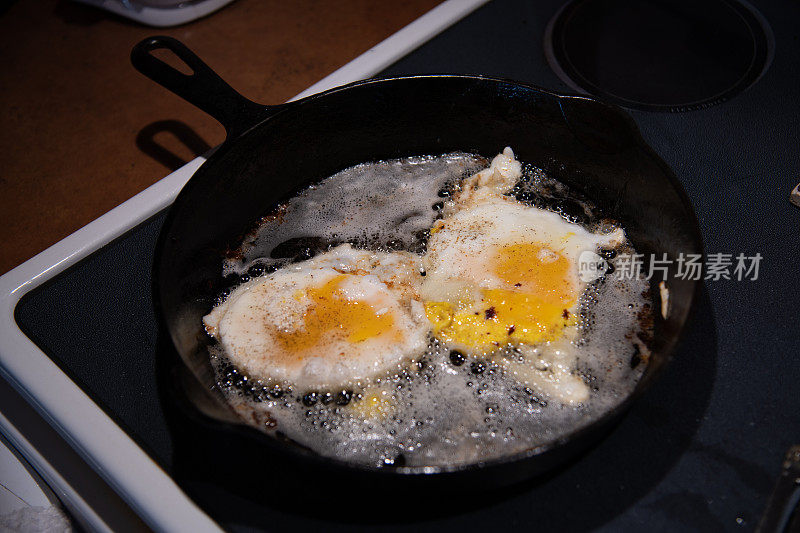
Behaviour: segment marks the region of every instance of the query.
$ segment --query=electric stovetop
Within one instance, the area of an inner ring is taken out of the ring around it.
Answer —
[[[720,2],[724,12],[687,20],[679,5],[643,3],[648,26],[637,26],[662,44],[640,50],[630,43],[608,40],[609,32],[624,32],[630,13],[609,0],[596,2],[604,11],[581,11],[556,0],[493,0],[381,72],[382,76],[434,73],[480,74],[510,78],[560,92],[597,91],[607,99],[627,106],[647,141],[674,170],[690,198],[701,224],[706,254],[761,255],[757,279],[709,279],[704,282],[695,313],[671,367],[605,440],[575,461],[551,475],[493,494],[438,494],[413,504],[388,501],[380,511],[362,508],[360,496],[371,488],[314,486],[285,495],[281,479],[266,477],[260,490],[236,480],[249,474],[237,456],[247,446],[224,434],[198,439],[199,427],[173,406],[161,377],[172,355],[151,307],[151,267],[156,238],[165,216],[162,211],[24,296],[14,312],[20,328],[118,424],[210,516],[226,529],[394,529],[410,527],[421,530],[533,527],[544,530],[752,530],[763,513],[787,448],[800,442],[800,341],[797,336],[800,209],[789,204],[788,194],[800,178],[800,79],[799,2],[766,2],[753,9]],[[663,39],[682,32],[699,47],[677,50]],[[325,499],[344,490],[352,503],[323,512]],[[651,69],[647,59],[657,53],[674,59],[665,70]],[[707,36],[721,47],[702,56]]]

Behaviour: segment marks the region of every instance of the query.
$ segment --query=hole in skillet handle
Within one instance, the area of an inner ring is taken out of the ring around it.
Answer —
[[[177,56],[166,49],[160,48],[152,51],[151,54],[152,55],[181,73],[187,76],[191,76],[195,73],[189,65],[178,58]]]
[[[232,88],[195,54],[181,42],[173,38],[165,36],[153,36],[145,39],[133,47],[131,54],[131,62],[138,71],[215,118],[225,127],[228,140],[238,136],[276,112],[281,106],[265,106],[254,102],[244,97]],[[187,67],[191,74],[184,73],[156,57],[153,52],[159,50],[169,50]]]

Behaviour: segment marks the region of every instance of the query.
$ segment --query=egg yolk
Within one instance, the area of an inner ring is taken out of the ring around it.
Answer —
[[[284,353],[294,355],[298,361],[307,355],[312,356],[326,353],[325,345],[335,340],[343,340],[351,344],[356,344],[376,337],[387,336],[392,340],[400,340],[401,332],[396,329],[393,313],[386,311],[380,314],[368,303],[363,301],[348,299],[341,289],[341,283],[346,279],[347,275],[338,275],[321,286],[308,289],[295,294],[295,299],[301,299],[304,295],[311,301],[303,316],[302,326],[292,331],[275,331],[275,338],[280,345]],[[338,355],[345,356],[344,352]]]
[[[569,310],[577,300],[577,285],[569,271],[570,262],[559,253],[537,243],[520,243],[499,248],[490,261],[495,279],[501,280],[508,288],[481,289],[480,300],[469,304],[445,302],[428,302],[425,306],[426,314],[433,327],[435,336],[446,342],[456,343],[478,350],[489,352],[508,343],[526,343],[533,344],[550,340],[560,336],[564,328],[576,322]]]
[[[492,259],[490,264],[496,265],[494,271],[495,275],[519,292],[527,293],[545,302],[555,305],[572,305],[575,301],[575,288],[569,272],[570,263],[564,256],[537,243],[517,243],[500,248]]]

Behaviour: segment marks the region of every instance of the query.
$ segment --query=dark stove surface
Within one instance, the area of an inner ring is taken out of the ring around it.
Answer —
[[[240,445],[223,436],[198,443],[195,423],[182,417],[164,393],[163,368],[171,353],[159,331],[150,296],[152,253],[164,214],[159,214],[26,296],[17,308],[17,319],[23,330],[91,396],[214,518],[230,530],[306,528],[343,529],[502,529],[534,526],[543,530],[752,530],[762,513],[787,447],[800,441],[800,344],[796,332],[800,293],[795,274],[800,263],[800,210],[788,204],[788,194],[800,178],[800,127],[798,26],[800,3],[778,1],[757,6],[775,33],[775,53],[771,66],[755,85],[728,101],[700,110],[681,113],[631,111],[650,145],[672,166],[688,193],[699,218],[708,253],[763,255],[757,281],[706,280],[693,321],[670,369],[601,444],[554,474],[496,494],[439,494],[386,501],[377,509],[365,505],[370,486],[313,486],[287,494],[282,479],[267,478],[245,490],[236,485],[236,476],[246,476],[237,457]],[[570,91],[548,66],[542,45],[546,25],[563,5],[555,0],[495,0],[387,69],[385,75],[429,73],[475,73],[512,78],[562,92]],[[335,492],[351,503],[331,511],[321,511]]]

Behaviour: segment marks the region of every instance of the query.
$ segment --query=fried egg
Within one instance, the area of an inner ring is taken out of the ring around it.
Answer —
[[[579,401],[588,393],[567,376],[571,371],[568,357],[569,343],[577,334],[576,319],[580,297],[588,285],[579,278],[578,259],[582,252],[620,245],[626,238],[620,228],[606,234],[596,234],[566,220],[558,214],[523,204],[505,195],[521,176],[521,168],[509,147],[487,168],[464,182],[460,191],[446,207],[445,216],[433,226],[423,262],[426,275],[421,291],[425,304],[425,312],[432,325],[434,335],[450,347],[478,356],[490,355],[510,345],[521,348],[528,356],[527,366],[516,364],[513,359],[502,358],[524,381],[533,382],[564,399]],[[546,377],[541,374],[543,367],[550,373]],[[550,349],[534,348],[546,343]]]
[[[287,266],[270,275],[252,280],[236,288],[225,301],[203,318],[207,332],[218,340],[231,362],[251,377],[290,384],[305,390],[323,390],[350,384],[385,373],[422,354],[427,346],[430,327],[418,295],[419,257],[405,252],[384,253],[358,250],[345,243],[309,260]]]

